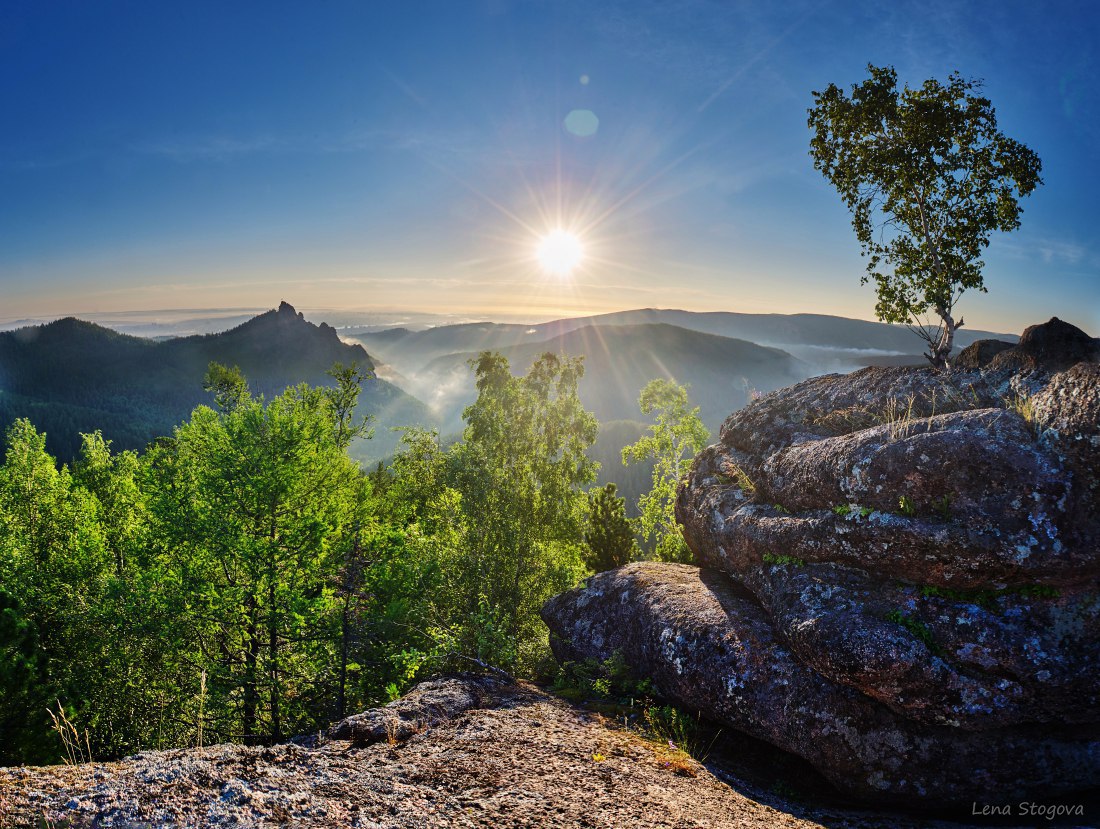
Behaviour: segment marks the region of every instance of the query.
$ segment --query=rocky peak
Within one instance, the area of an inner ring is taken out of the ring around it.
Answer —
[[[996,355],[990,362],[990,369],[1017,371],[1025,369],[1039,369],[1053,372],[1063,370],[1081,361],[1095,361],[1100,358],[1100,342],[1073,325],[1054,317],[1045,323],[1031,326],[1026,329],[1015,347]]]
[[[296,312],[295,308],[284,300],[280,302],[280,304],[276,312],[281,317],[295,317],[300,319],[304,319],[303,315],[299,312]]]
[[[1022,334],[1017,347],[1022,352],[1040,359],[1046,359],[1062,363],[1096,359],[1097,341],[1079,328],[1056,317],[1052,317],[1048,322],[1028,327]]]

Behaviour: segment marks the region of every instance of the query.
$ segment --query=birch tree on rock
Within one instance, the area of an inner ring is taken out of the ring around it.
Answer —
[[[815,166],[837,190],[853,214],[852,223],[868,265],[862,283],[874,280],[877,291],[876,315],[881,321],[906,324],[928,344],[927,356],[934,367],[948,369],[956,331],[965,323],[954,315],[958,299],[968,288],[985,292],[982,255],[993,231],[1011,232],[1020,226],[1020,200],[1041,184],[1041,161],[1035,151],[999,132],[992,102],[979,94],[982,82],[951,74],[945,84],[931,78],[918,88],[898,88],[895,69],[869,65],[870,77],[847,93],[833,83],[814,96],[807,123],[814,132],[810,152]],[[939,317],[939,327],[924,324],[929,311]]]

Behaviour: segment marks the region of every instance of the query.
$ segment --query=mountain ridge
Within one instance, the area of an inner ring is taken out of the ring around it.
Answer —
[[[437,326],[419,331],[397,328],[376,332],[350,333],[345,336],[363,343],[375,355],[406,375],[421,369],[432,360],[448,354],[470,351],[491,350],[532,342],[545,341],[583,327],[665,323],[699,332],[748,341],[758,345],[779,347],[826,370],[848,370],[868,363],[855,358],[895,357],[904,356],[920,362],[924,343],[905,326],[820,314],[752,314],[724,311],[700,312],[671,309],[644,308],[549,321],[530,325],[484,321]],[[956,341],[960,350],[978,339],[1001,339],[1012,342],[1019,338],[1012,334],[962,329]]]
[[[374,376],[375,362],[361,345],[344,343],[332,326],[311,324],[285,301],[277,308],[259,315],[227,331],[155,341],[129,335],[71,317],[36,326],[0,333],[0,430],[19,417],[30,416],[40,430],[46,431],[49,450],[63,460],[71,460],[79,448],[79,433],[101,429],[118,449],[137,449],[158,436],[167,434],[198,405],[212,403],[201,382],[211,360],[241,368],[254,393],[269,397],[298,382],[329,386],[333,381],[325,372],[336,362],[355,363],[372,376],[364,384],[359,413],[375,415],[382,425],[432,424],[432,416],[424,406],[393,385]],[[378,452],[386,452],[397,440],[387,431],[379,430]]]

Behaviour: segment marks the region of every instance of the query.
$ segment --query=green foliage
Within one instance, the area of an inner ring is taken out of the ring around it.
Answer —
[[[277,739],[306,725],[316,712],[315,681],[307,685],[298,678],[332,655],[321,646],[323,628],[333,609],[333,588],[326,575],[337,569],[342,552],[355,546],[356,510],[364,501],[355,490],[362,485],[358,471],[342,451],[330,399],[319,390],[299,386],[266,403],[244,395],[218,413],[201,407],[177,432],[171,447],[154,460],[154,474],[160,477],[153,506],[156,530],[166,543],[165,568],[199,594],[187,610],[203,651],[233,654],[210,670],[212,695],[242,688],[239,715],[208,730]],[[209,615],[235,621],[210,628],[203,623]]]
[[[651,490],[642,496],[639,503],[641,513],[638,524],[641,535],[653,544],[654,555],[658,560],[690,562],[691,555],[675,517],[675,501],[679,484],[686,475],[694,456],[705,447],[710,435],[699,417],[699,407],[689,409],[688,389],[669,380],[656,379],[649,382],[641,392],[639,404],[643,414],[655,414],[655,422],[649,427],[649,434],[623,449],[622,456],[624,464],[648,460],[655,462]]]
[[[832,512],[841,517],[847,517],[850,515],[856,515],[861,518],[865,518],[871,515],[874,511],[872,508],[858,505],[859,504],[842,504],[833,507]]]
[[[352,419],[359,371],[340,371],[335,387],[295,387],[268,401],[252,397],[239,374],[211,369],[220,411],[199,407],[188,422],[141,455],[114,452],[100,433],[87,434],[71,472],[47,454],[45,437],[26,420],[16,421],[6,435],[7,451],[0,475],[0,763],[55,761],[64,756],[63,730],[51,730],[47,706],[80,725],[86,750],[98,758],[116,757],[142,747],[190,745],[198,739],[266,741],[309,730],[385,697],[388,687],[405,687],[415,672],[392,655],[425,652],[431,643],[409,621],[423,617],[439,573],[401,526],[386,521],[383,503],[346,453],[347,445],[366,428]]]
[[[916,507],[913,501],[907,496],[903,495],[899,497],[898,507],[899,513],[907,517],[914,517],[916,514]]]
[[[947,493],[942,496],[932,501],[932,506],[935,511],[942,519],[946,521],[951,519],[951,499]]]
[[[0,696],[5,702],[4,731],[0,736],[0,763],[52,759],[60,748],[50,730],[42,704],[59,696],[87,703],[89,690],[102,684],[104,668],[98,657],[108,640],[102,605],[110,595],[110,561],[97,514],[96,498],[75,484],[67,468],[58,470],[45,448],[45,437],[26,420],[19,420],[8,430],[5,463],[0,469],[0,582],[4,592],[0,671]],[[7,752],[19,748],[23,755],[9,756]]]
[[[139,454],[114,451],[101,432],[86,434],[71,468],[55,464],[43,435],[23,418],[9,428],[0,479],[0,763],[56,761],[66,756],[71,729],[51,729],[48,707],[60,723],[78,723],[86,754],[105,760],[138,750],[234,740],[260,744],[312,731],[355,710],[393,698],[430,670],[496,666],[529,673],[548,651],[547,633],[536,612],[549,595],[572,586],[586,573],[584,531],[591,528],[585,486],[593,481],[595,466],[585,455],[598,426],[576,397],[582,362],[544,354],[524,377],[513,377],[503,359],[487,353],[477,363],[479,397],[467,410],[464,440],[445,449],[434,433],[410,428],[391,467],[364,474],[347,455],[352,442],[369,434],[366,421],[355,414],[364,371],[335,366],[328,386],[295,386],[268,399],[252,393],[241,372],[211,364],[206,380],[217,407],[198,406],[186,422]],[[603,530],[625,521],[612,489]]]
[[[746,497],[753,498],[756,493],[756,485],[746,471],[739,465],[731,463],[726,466],[731,474],[719,473],[715,476],[723,486],[734,486],[741,490]],[[786,512],[785,508],[778,504],[773,505],[777,511]]]
[[[692,717],[674,706],[650,704],[644,708],[643,716],[646,727],[653,738],[692,757],[700,762],[706,759],[710,746],[702,741],[699,719]]]
[[[927,598],[942,598],[958,602],[973,604],[991,612],[999,612],[1001,607],[998,601],[1001,597],[1018,596],[1026,598],[1055,599],[1061,596],[1060,590],[1046,585],[1024,585],[998,589],[978,590],[960,590],[924,584],[920,589],[921,596]]]
[[[582,359],[545,354],[536,361],[525,376],[514,377],[505,358],[485,351],[474,363],[478,399],[463,412],[467,424],[463,441],[447,452],[447,473],[467,529],[461,553],[451,563],[458,607],[471,616],[484,595],[493,611],[502,615],[512,645],[492,663],[509,670],[532,666],[546,648],[545,632],[537,611],[550,595],[572,586],[583,575],[583,534],[587,500],[580,488],[594,480],[596,469],[584,452],[594,442],[599,424],[581,405],[576,389],[583,372]]]
[[[1034,438],[1038,438],[1043,429],[1043,424],[1033,396],[1024,392],[1016,392],[1010,397],[1004,399],[1005,408],[1016,413],[1027,425]]]
[[[574,585],[586,572],[584,535],[588,516],[588,500],[581,488],[595,478],[595,464],[585,455],[598,430],[596,420],[580,405],[576,386],[584,370],[580,360],[544,353],[523,377],[514,377],[503,357],[486,352],[474,363],[479,397],[464,413],[467,424],[462,441],[444,449],[435,433],[407,429],[402,438],[404,449],[395,458],[385,492],[386,509],[393,520],[403,524],[417,553],[447,575],[432,597],[433,613],[426,630],[433,640],[431,664],[469,668],[470,659],[512,672],[530,672],[546,656],[549,642],[537,611],[549,596]]]
[[[0,750],[0,763],[7,765],[25,760],[31,762],[53,759],[49,750],[43,752],[48,725],[45,712],[51,701],[52,687],[40,664],[41,652],[37,630],[33,622],[25,617],[13,596],[0,589],[0,667],[0,734],[5,738]]]
[[[805,566],[805,560],[796,557],[785,555],[780,555],[769,553],[765,553],[762,557],[763,563],[771,565],[787,565],[800,567]]]
[[[586,546],[586,563],[589,568],[597,572],[613,569],[638,558],[639,552],[633,531],[625,513],[625,500],[616,495],[616,484],[609,483],[588,493],[589,509],[588,526],[583,536]]]
[[[887,614],[887,620],[899,625],[904,628],[927,647],[929,651],[935,655],[942,655],[943,651],[935,641],[931,631],[924,623],[907,615],[903,611],[896,609]]]
[[[216,362],[211,362],[204,377],[203,384],[203,389],[213,395],[216,404],[220,410],[225,411],[231,410],[249,400],[251,396],[246,380],[238,366],[229,368]]]
[[[993,231],[1012,231],[1020,226],[1019,198],[1029,195],[1040,183],[1041,160],[1031,149],[999,132],[992,102],[978,94],[982,83],[952,73],[944,84],[932,78],[919,87],[898,89],[894,68],[869,66],[870,78],[852,87],[850,96],[834,84],[814,94],[807,125],[814,131],[810,151],[814,164],[835,187],[853,215],[853,227],[868,262],[864,282],[874,279],[877,291],[876,315],[883,321],[918,325],[920,316],[930,310],[941,318],[941,329],[935,337],[922,326],[913,329],[928,341],[930,361],[945,367],[957,326],[952,309],[966,289],[984,290],[982,253]]]
[[[647,678],[638,679],[626,663],[620,651],[615,651],[610,657],[602,662],[589,658],[582,661],[567,661],[560,664],[551,689],[561,696],[577,701],[583,701],[592,697],[614,701],[624,706],[632,706],[650,699],[655,693],[652,681]]]

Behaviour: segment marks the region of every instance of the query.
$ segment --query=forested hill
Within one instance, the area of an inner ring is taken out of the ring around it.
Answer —
[[[0,430],[5,430],[17,417],[28,417],[47,437],[49,451],[62,460],[69,460],[80,447],[79,433],[101,429],[117,450],[142,447],[158,436],[167,435],[199,404],[211,404],[211,396],[203,390],[203,377],[210,361],[241,368],[253,392],[269,397],[296,383],[332,384],[325,373],[336,361],[373,371],[374,363],[362,346],[343,343],[334,329],[324,323],[314,326],[285,301],[279,308],[260,315],[227,332],[157,342],[120,334],[88,322],[68,318],[44,325],[0,333]],[[381,425],[432,424],[432,414],[416,400],[383,380],[368,379],[360,399],[360,414],[374,414]],[[380,444],[393,442],[389,431],[378,429]],[[390,447],[378,445],[379,455]]]
[[[844,368],[833,365],[817,366],[822,371],[847,370],[885,356],[907,356],[916,364],[925,364],[921,354],[925,344],[905,326],[819,314],[757,314],[726,312],[696,312],[673,309],[638,309],[591,316],[561,319],[532,326],[486,322],[446,325],[420,331],[398,328],[381,331],[348,331],[375,355],[404,374],[414,373],[432,360],[452,353],[502,349],[558,338],[585,327],[607,328],[659,324],[780,348],[800,358],[814,362],[843,355],[850,364]],[[1016,342],[1017,336],[961,328],[955,344],[960,350],[978,339],[993,338]]]
[[[638,394],[650,379],[662,378],[689,385],[692,404],[700,406],[702,418],[713,433],[731,409],[740,408],[755,391],[764,392],[798,381],[812,373],[808,366],[781,350],[727,337],[716,336],[662,323],[650,324],[582,327],[545,340],[498,348],[515,369],[525,369],[543,352],[585,355],[585,373],[580,383],[580,400],[602,421],[639,418]],[[437,409],[456,416],[475,394],[468,362],[478,353],[473,351],[442,356],[429,363],[417,376],[418,385],[412,387],[413,393],[436,404]],[[448,390],[456,396],[452,401],[441,401],[436,398]]]

